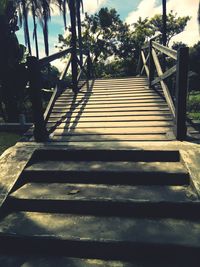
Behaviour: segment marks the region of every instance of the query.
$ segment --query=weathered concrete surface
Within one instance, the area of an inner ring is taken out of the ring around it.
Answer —
[[[5,199],[8,193],[13,186],[35,150],[40,149],[44,150],[53,149],[59,150],[60,149],[69,150],[70,149],[76,150],[83,149],[87,150],[94,149],[107,149],[111,150],[113,149],[124,150],[146,150],[144,149],[153,150],[180,150],[184,163],[192,177],[192,182],[197,191],[200,197],[200,145],[187,142],[180,142],[177,141],[173,142],[140,142],[114,143],[91,143],[86,143],[82,144],[78,143],[77,144],[63,143],[62,144],[58,142],[53,144],[49,143],[38,144],[34,143],[19,143],[15,146],[5,151],[3,155],[0,158],[0,207]]]
[[[139,243],[144,241],[148,245],[158,245],[167,244],[173,251],[172,244],[177,245],[181,247],[188,248],[189,246],[200,249],[200,223],[199,219],[173,218],[127,218],[120,218],[111,216],[107,218],[88,215],[87,216],[64,214],[53,214],[30,212],[11,212],[1,219],[0,224],[0,229],[1,233],[0,237],[1,243],[7,241],[6,233],[16,240],[15,246],[21,249],[20,241],[16,236],[24,238],[24,248],[28,244],[30,235],[34,235],[36,239],[36,244],[48,245],[48,238],[63,242],[67,240],[86,242],[87,244],[94,241],[103,242],[110,245],[114,241],[124,241],[131,242],[132,248]],[[98,151],[102,149],[119,150],[130,150],[141,151],[150,150],[155,151],[156,149],[162,151],[179,150],[183,164],[191,176],[191,183],[195,191],[190,195],[181,188],[180,192],[176,196],[187,202],[188,198],[195,202],[196,201],[195,192],[200,196],[200,145],[187,142],[145,142],[137,143],[133,142],[113,143],[86,143],[85,144],[59,143],[51,144],[19,143],[14,147],[6,151],[0,159],[1,169],[0,177],[1,193],[1,203],[3,203],[9,192],[13,187],[32,156],[34,151],[38,149],[48,151],[49,149],[76,150],[83,149],[87,150],[94,149]],[[132,263],[120,262],[110,262],[91,260],[85,260],[77,259],[73,260],[65,258],[53,258],[23,257],[14,258],[9,256],[9,259],[5,257],[0,257],[0,266],[21,266],[25,267],[36,266],[64,266],[109,266],[140,267],[159,266],[169,267],[174,266],[196,266],[191,263],[184,263],[173,264],[174,262],[164,265],[163,263],[137,262]],[[78,197],[83,188],[69,188],[71,193],[66,196],[60,184],[56,189],[63,195],[63,199],[66,199]],[[153,201],[158,191],[153,193],[138,190],[138,199],[144,199],[145,196]],[[56,194],[52,184],[48,188],[43,185],[41,194],[45,197],[52,197],[50,193]],[[169,195],[162,191],[161,203],[165,197],[177,200],[173,190]],[[103,190],[109,199],[109,194],[103,186],[99,190],[99,198]],[[85,192],[90,193],[90,198],[94,197],[90,188],[85,188]],[[29,185],[25,185],[21,190],[27,189]],[[136,191],[131,193],[137,197]],[[41,241],[45,239],[45,243],[40,243]],[[116,187],[116,195],[119,191]],[[83,193],[82,198],[86,197]],[[30,189],[33,195],[34,191]]]
[[[31,158],[33,150],[33,147],[26,146],[26,145],[18,147],[18,145],[15,146],[10,148],[4,152],[0,158],[0,209],[8,194],[18,179],[20,175],[30,158]]]
[[[170,262],[166,262],[155,260],[150,262],[149,259],[146,259],[129,262],[123,261],[110,261],[95,259],[80,259],[76,258],[58,257],[50,257],[29,256],[25,255],[23,256],[8,256],[0,256],[0,266],[7,267],[162,267],[188,267],[188,266],[192,267],[196,267],[196,263],[194,259],[194,261],[181,261],[181,259],[174,259]]]

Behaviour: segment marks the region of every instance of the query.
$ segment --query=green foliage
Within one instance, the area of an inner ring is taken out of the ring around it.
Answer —
[[[187,45],[185,43],[181,42],[174,42],[172,46],[172,49],[176,50],[176,52],[179,48],[183,47],[187,47]]]
[[[82,22],[83,44],[83,48],[91,51],[95,64],[97,77],[126,75],[131,75],[135,74],[136,64],[138,60],[141,48],[148,40],[162,29],[162,15],[157,15],[150,19],[148,18],[143,19],[140,17],[137,22],[132,25],[128,25],[121,20],[119,15],[115,9],[102,8],[98,13],[91,15],[86,14],[84,21]],[[168,17],[168,41],[175,35],[182,31],[190,18],[188,17],[179,17],[171,11]],[[66,39],[61,35],[59,35],[59,42],[62,48],[70,45],[70,38],[69,34]],[[128,62],[134,62],[131,69]],[[108,58],[112,58],[113,62],[108,63]]]
[[[198,92],[194,92],[194,91],[189,94],[187,110],[188,111],[188,115],[191,119],[200,120],[200,93]]]
[[[169,11],[171,12],[167,15],[167,45],[168,45],[172,37],[182,32],[186,26],[188,21],[190,20],[190,17],[188,16],[181,17],[177,17],[177,13],[174,13],[173,11]],[[156,15],[152,18],[149,21],[153,31],[158,33],[162,33],[162,15],[158,14],[159,15]]]
[[[42,71],[42,78],[43,84],[43,88],[48,89],[54,88],[58,81],[60,73],[58,69],[56,67],[49,64],[49,65],[44,67]]]
[[[188,103],[188,111],[191,112],[198,112],[196,111],[200,112],[200,93],[196,92],[191,92],[189,96]]]

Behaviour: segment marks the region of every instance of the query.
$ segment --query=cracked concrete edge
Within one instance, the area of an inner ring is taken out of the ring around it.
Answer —
[[[12,189],[26,165],[27,163],[30,159],[35,149],[32,147],[23,146],[19,147],[17,145],[8,149],[4,152],[0,158],[0,211],[9,193]]]
[[[199,199],[200,199],[200,147],[196,148],[196,147],[192,149],[191,148],[186,150],[181,149],[180,151],[181,159],[183,163],[187,169],[189,173],[191,180],[191,185],[196,192]]]

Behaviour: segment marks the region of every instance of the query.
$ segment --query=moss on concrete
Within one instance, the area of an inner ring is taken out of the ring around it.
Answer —
[[[5,132],[0,132],[0,155],[8,148],[16,144],[17,141],[19,140],[20,136],[21,135],[13,133]]]

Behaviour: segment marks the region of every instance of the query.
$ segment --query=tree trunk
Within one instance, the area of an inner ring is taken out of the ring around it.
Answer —
[[[38,43],[37,28],[36,18],[35,9],[33,5],[32,6],[32,14],[33,18],[34,32],[35,44],[36,52],[36,56],[39,60],[39,54]]]
[[[26,4],[24,0],[22,2],[23,13],[24,29],[25,42],[28,46],[28,50],[30,55],[32,54],[31,51],[30,35],[29,34],[28,19],[27,15]]]
[[[78,34],[79,49],[80,53],[80,59],[81,67],[83,63],[83,59],[82,46],[82,36],[81,25],[81,21],[80,6],[80,2],[79,2],[76,7],[77,9],[77,18]]]

